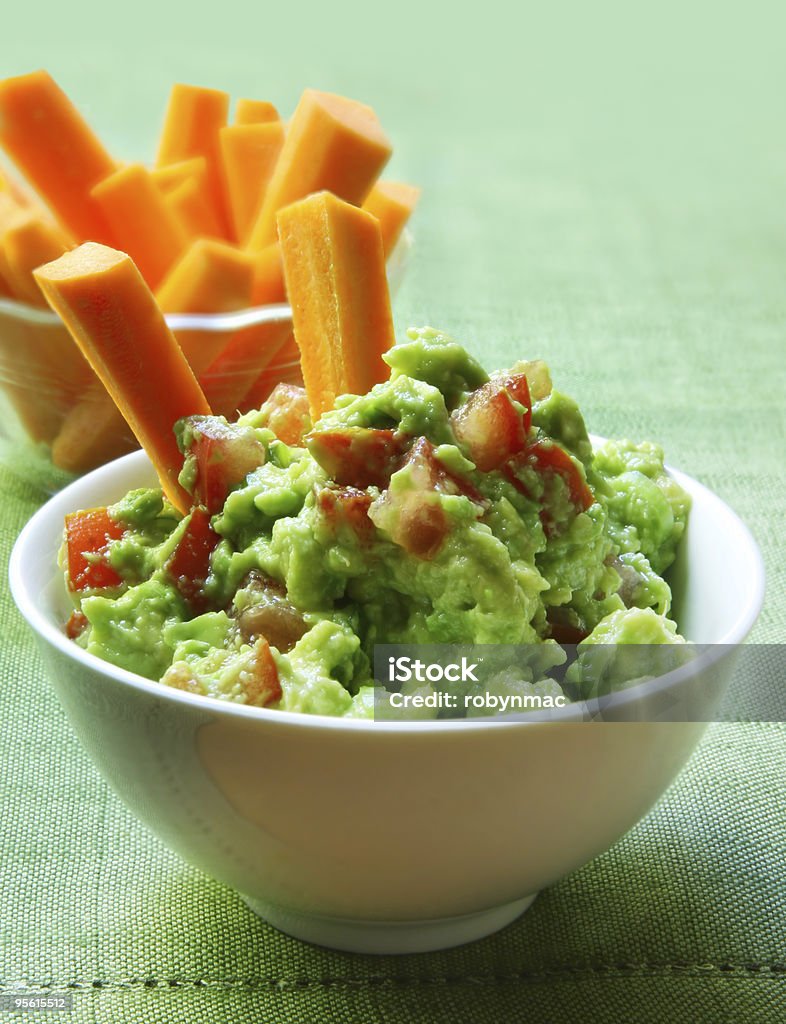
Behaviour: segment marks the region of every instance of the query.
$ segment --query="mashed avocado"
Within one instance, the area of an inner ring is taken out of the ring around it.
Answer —
[[[79,586],[71,563],[72,542],[63,549],[66,580],[77,607],[76,641],[100,658],[166,684],[223,699],[316,714],[371,716],[373,648],[379,643],[573,644],[683,642],[668,616],[672,594],[662,574],[672,562],[688,516],[689,498],[663,469],[663,452],[654,444],[612,440],[593,452],[577,403],[554,388],[544,363],[523,363],[490,376],[457,342],[433,329],[423,327],[386,355],[391,377],[364,395],[344,395],[312,426],[302,390],[281,384],[262,408],[229,423],[220,417],[192,417],[176,425],[184,462],[181,483],[195,498],[190,514],[181,518],[155,489],[135,490],[105,512],[114,527],[96,547],[83,551]],[[91,587],[88,566],[101,561],[111,576]],[[535,679],[517,684],[553,690],[558,684]]]

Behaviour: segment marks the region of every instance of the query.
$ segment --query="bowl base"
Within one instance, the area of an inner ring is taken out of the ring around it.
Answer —
[[[292,911],[270,905],[261,900],[243,895],[243,900],[252,911],[281,932],[312,944],[349,952],[373,954],[408,954],[446,949],[483,938],[494,933],[514,921],[531,905],[537,893],[518,900],[486,910],[466,915],[418,921],[382,921],[360,920],[327,917]]]

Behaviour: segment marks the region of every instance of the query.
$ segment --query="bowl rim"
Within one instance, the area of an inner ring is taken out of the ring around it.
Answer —
[[[285,303],[278,303],[240,309],[232,312],[216,313],[165,313],[164,317],[169,327],[174,330],[189,330],[211,332],[221,332],[238,330],[267,323],[284,323],[292,320],[291,306]],[[12,316],[23,322],[40,325],[63,326],[61,318],[51,310],[33,306],[0,296],[0,315]]]
[[[73,497],[111,467],[121,469],[138,461],[140,469],[150,461],[144,451],[139,450],[116,459],[81,477],[58,492],[36,511],[23,528],[14,544],[9,561],[9,581],[11,593],[20,612],[34,633],[73,661],[152,697],[187,705],[193,710],[205,710],[260,722],[320,729],[327,728],[342,731],[413,733],[433,734],[489,728],[516,728],[582,721],[582,702],[575,702],[549,711],[547,717],[535,712],[516,720],[486,716],[468,719],[391,721],[333,716],[255,707],[179,690],[148,679],[90,654],[70,640],[42,611],[27,586],[23,564],[28,549],[39,547],[38,535],[47,519],[57,511],[60,522],[64,514],[81,506]],[[750,591],[732,626],[722,638],[710,645],[697,658],[678,668],[617,693],[615,706],[625,706],[657,691],[676,685],[745,640],[761,611],[765,588],[765,571],[760,549],[748,528],[726,502],[699,481],[667,465],[667,472],[692,495],[699,494],[716,505],[737,532],[737,541],[747,547],[746,556],[750,564]],[[594,447],[607,439],[590,434]]]

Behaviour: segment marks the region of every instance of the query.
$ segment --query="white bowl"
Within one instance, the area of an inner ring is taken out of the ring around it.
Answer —
[[[48,673],[78,735],[106,779],[138,818],[184,858],[240,892],[252,909],[286,933],[330,947],[361,952],[415,952],[452,946],[489,934],[517,917],[542,889],[607,849],[639,820],[665,790],[693,750],[732,671],[735,647],[745,639],[760,610],[765,582],[761,558],[749,531],[718,497],[682,473],[673,474],[694,499],[691,519],[673,575],[681,629],[690,640],[723,646],[709,664],[699,659],[672,684],[670,694],[692,707],[691,721],[655,722],[648,703],[664,686],[644,684],[626,691],[622,717],[629,721],[582,724],[569,707],[549,722],[496,722],[486,719],[449,723],[408,723],[331,719],[229,704],[161,686],[88,655],[65,637],[61,627],[71,608],[55,561],[66,511],[112,503],[133,487],[154,484],[154,473],[144,453],[138,451],[88,474],[55,496],[26,524],[11,555],[10,580],[15,601],[36,635]]]

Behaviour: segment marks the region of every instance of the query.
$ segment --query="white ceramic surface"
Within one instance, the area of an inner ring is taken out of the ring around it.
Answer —
[[[709,665],[694,664],[670,685],[669,699],[684,701],[697,721],[642,721],[662,692],[648,683],[627,691],[621,722],[581,724],[569,708],[549,722],[410,723],[347,721],[231,705],[160,686],[94,658],[66,639],[61,628],[70,608],[55,561],[65,512],[110,503],[132,488],[155,482],[144,452],[136,452],[87,475],[56,495],[26,525],[11,555],[10,580],[16,603],[36,634],[49,676],[80,738],[106,779],[138,818],[184,858],[239,891],[250,906],[280,928],[308,941],[360,952],[411,952],[447,947],[486,935],[514,919],[539,891],[608,848],[640,819],[674,778],[696,744],[733,670],[733,647],[722,647]],[[698,482],[674,473],[693,498],[692,516],[673,577],[682,632],[696,642],[736,646],[745,639],[760,610],[765,582],[760,554],[748,531],[730,509]]]

